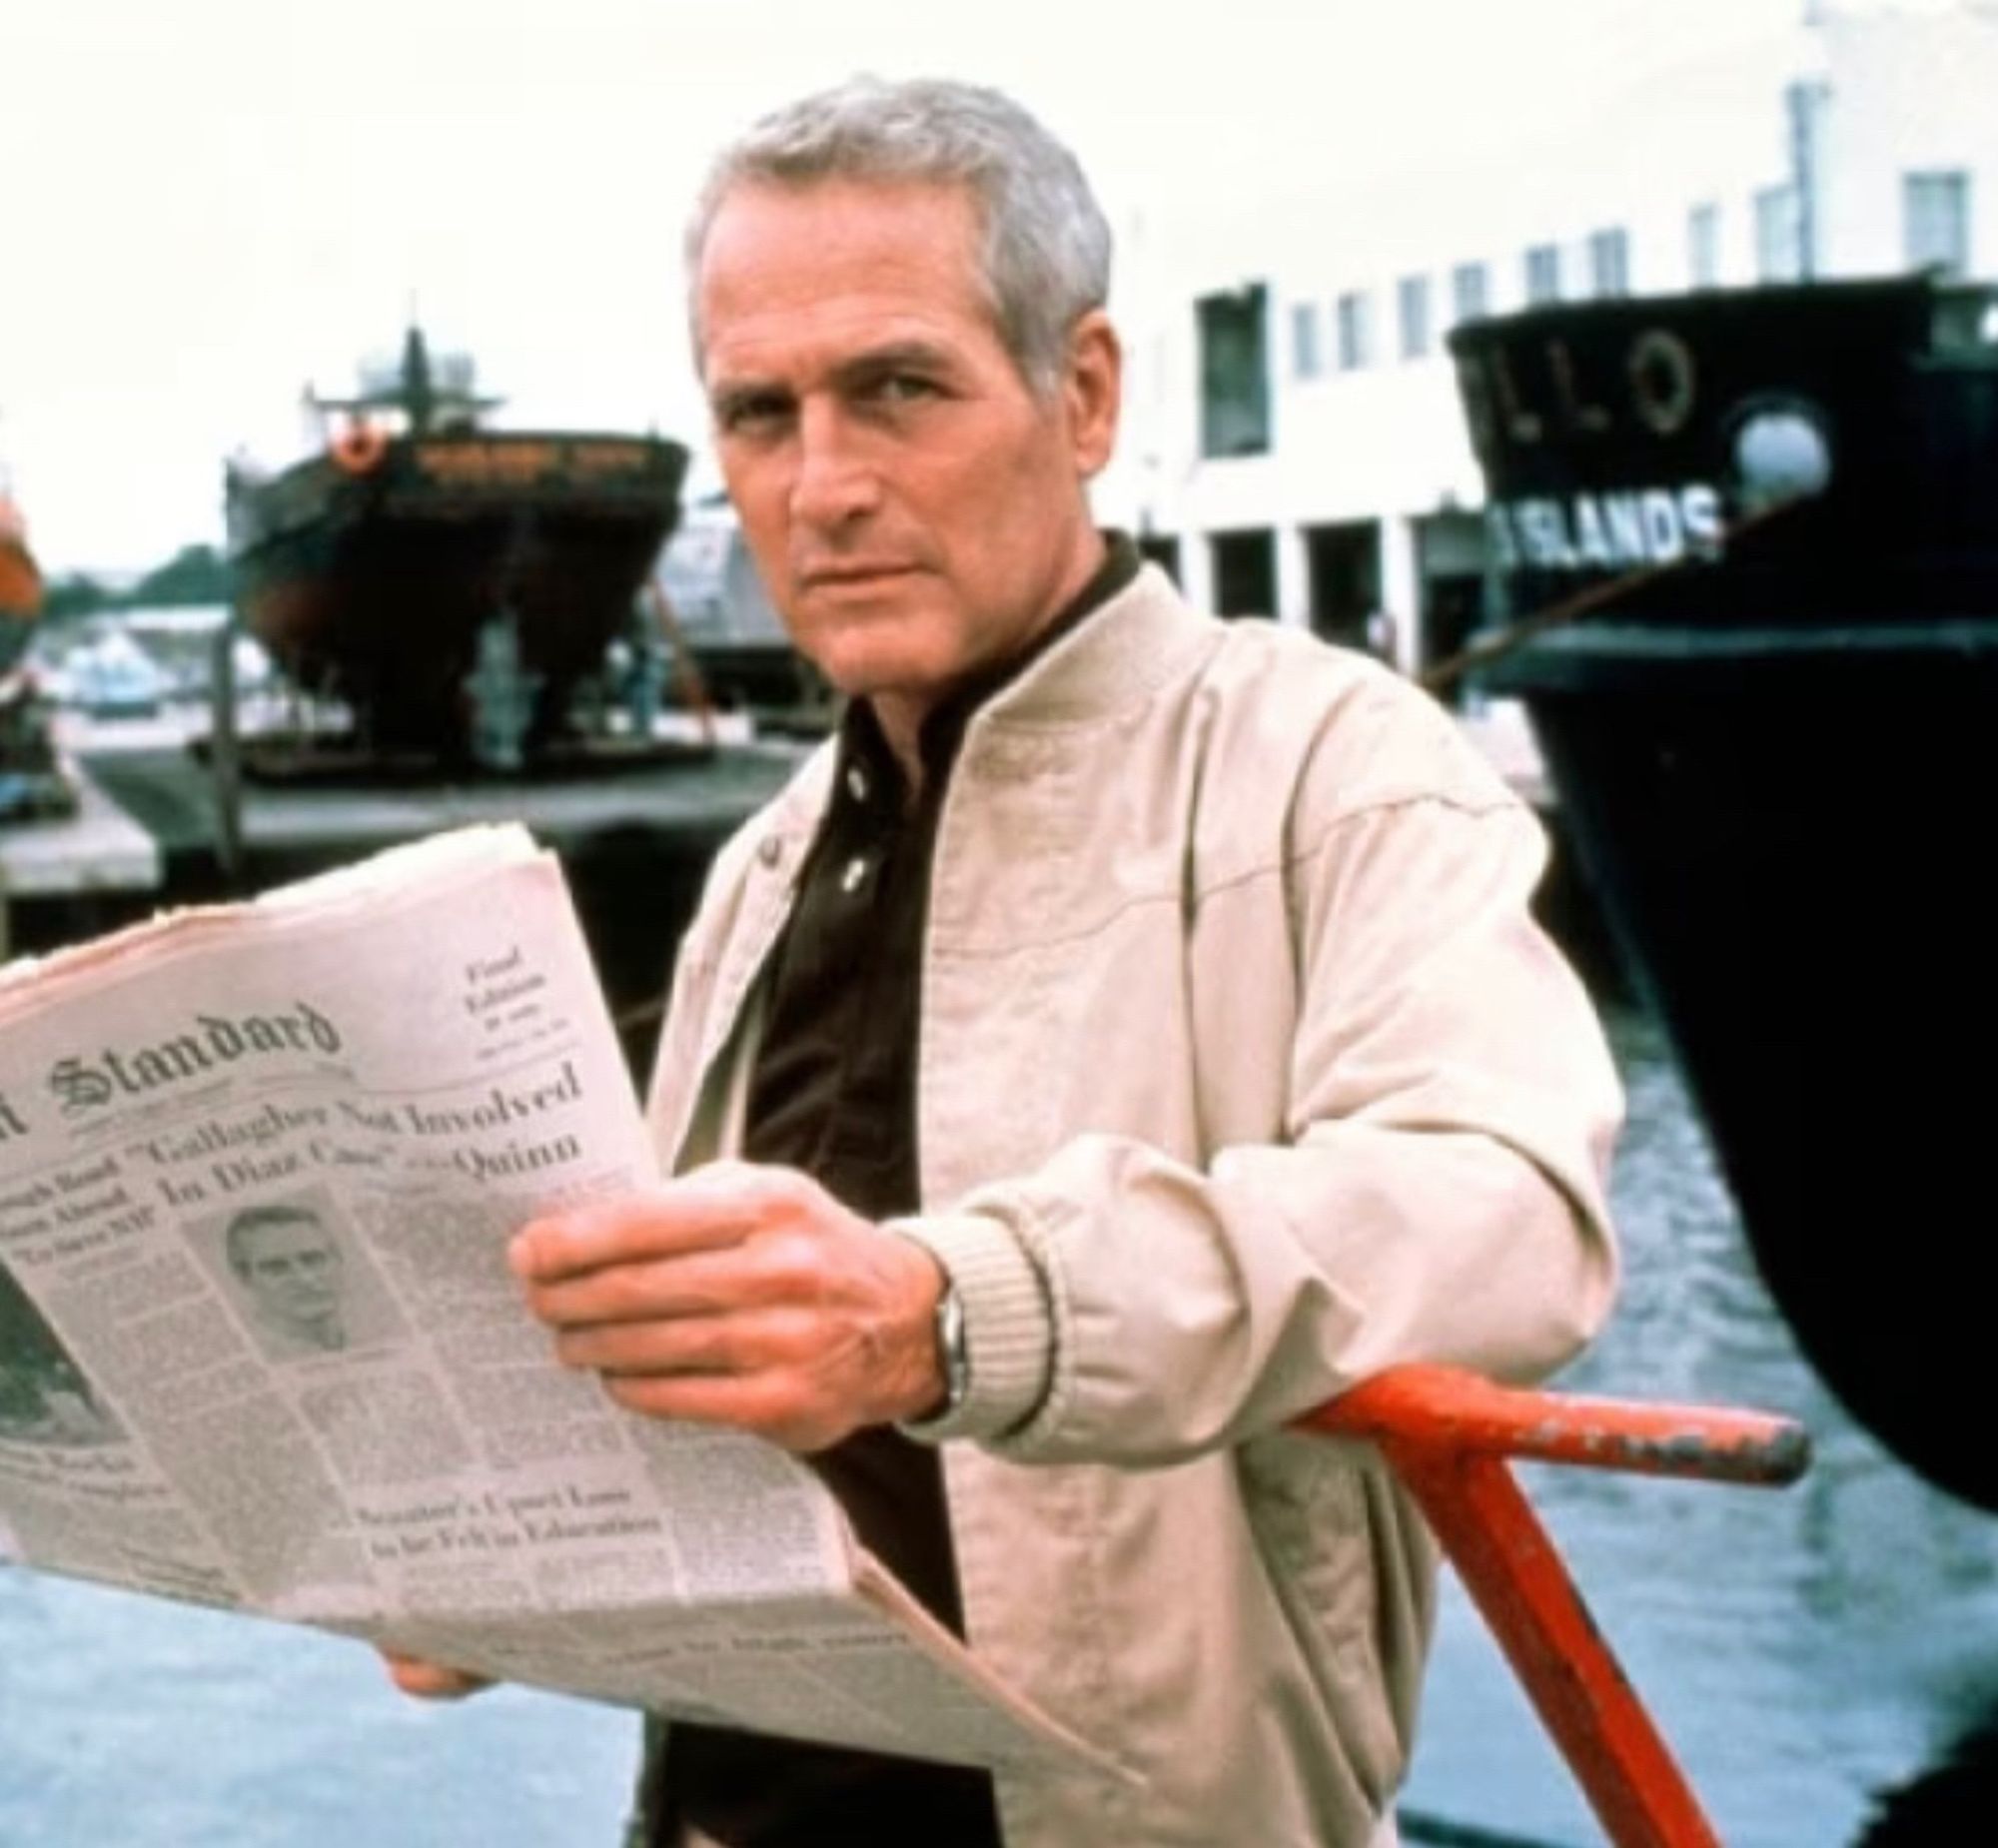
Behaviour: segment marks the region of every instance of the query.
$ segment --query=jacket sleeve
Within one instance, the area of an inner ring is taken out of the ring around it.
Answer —
[[[1536,819],[1501,792],[1493,801],[1431,796],[1377,802],[1309,825],[1283,868],[1296,1008],[1283,1133],[1265,1142],[1220,1147],[1201,1165],[1176,1160],[1138,1139],[1090,1134],[1063,1145],[1035,1174],[975,1191],[944,1213],[897,1225],[938,1253],[965,1295],[972,1390],[956,1414],[915,1434],[974,1437],[1016,1460],[1167,1463],[1271,1429],[1385,1367],[1416,1360],[1462,1365],[1509,1380],[1540,1378],[1570,1357],[1606,1315],[1616,1268],[1602,1187],[1621,1096],[1589,999],[1527,908],[1546,855]],[[1258,902],[1240,890],[1213,895],[1203,928],[1228,941],[1230,904]]]

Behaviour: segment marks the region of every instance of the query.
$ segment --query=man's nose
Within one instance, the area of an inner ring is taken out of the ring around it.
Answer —
[[[823,529],[838,527],[873,510],[879,503],[880,482],[863,437],[839,405],[808,400],[800,412],[795,473],[791,493],[791,511],[795,520]]]

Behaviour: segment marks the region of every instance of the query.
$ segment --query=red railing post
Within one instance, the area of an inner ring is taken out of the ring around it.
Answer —
[[[1616,1848],[1718,1848],[1719,1840],[1661,1735],[1593,1622],[1554,1545],[1512,1476],[1507,1459],[1521,1457],[1573,1465],[1762,1484],[1791,1482],[1808,1466],[1808,1437],[1794,1421],[1751,1412],[1584,1397],[1503,1387],[1460,1370],[1410,1365],[1368,1380],[1300,1420],[1300,1428],[1377,1442],[1417,1500]]]

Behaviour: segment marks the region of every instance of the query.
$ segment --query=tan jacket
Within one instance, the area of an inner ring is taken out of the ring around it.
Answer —
[[[1008,1848],[1366,1844],[1406,1770],[1434,1598],[1434,1548],[1413,1507],[1367,1449],[1286,1433],[1285,1421],[1376,1370],[1409,1359],[1456,1362],[1512,1380],[1542,1376],[1572,1355],[1605,1315],[1615,1272],[1601,1185],[1621,1098],[1587,998],[1527,914],[1545,851],[1536,823],[1435,705],[1374,664],[1264,622],[1224,624],[1192,612],[1153,567],[992,699],[969,725],[939,824],[923,972],[917,1127],[925,1213],[897,1226],[939,1252],[965,1299],[973,1385],[960,1414],[924,1431],[943,1451],[970,1640],[994,1669],[1142,1776],[1144,1787],[999,1781]],[[829,791],[829,747],[723,850],[682,951],[651,1107],[661,1145],[682,1169],[735,1148],[755,1028],[756,983]]]

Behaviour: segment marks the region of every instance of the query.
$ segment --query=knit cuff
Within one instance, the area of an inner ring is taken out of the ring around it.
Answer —
[[[958,1293],[963,1312],[970,1381],[964,1397],[956,1409],[930,1419],[907,1422],[901,1428],[911,1437],[933,1443],[955,1438],[987,1439],[1003,1435],[1028,1421],[1044,1399],[1052,1370],[1054,1335],[1046,1294],[1037,1271],[1019,1242],[1000,1221],[974,1214],[911,1217],[887,1222],[885,1228],[925,1247],[940,1262]]]

